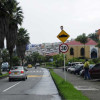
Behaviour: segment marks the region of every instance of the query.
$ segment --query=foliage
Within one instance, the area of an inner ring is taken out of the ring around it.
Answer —
[[[57,67],[60,67],[64,65],[64,59],[63,54],[60,54],[53,56],[53,59],[55,63],[56,68]]]
[[[41,63],[45,62],[45,57],[41,55],[37,52],[33,52],[30,56],[26,56],[25,59],[27,62],[27,64],[32,64],[33,65],[37,63]]]
[[[20,58],[17,56],[13,56],[12,59],[13,66],[21,65],[20,64]]]
[[[86,44],[88,40],[87,41],[88,38],[84,32],[82,35],[77,36],[77,38],[75,40],[80,42],[84,44]]]
[[[10,57],[9,56],[9,51],[8,53],[7,49],[6,49],[2,50],[1,56],[3,61],[4,62],[9,62]]]
[[[59,92],[63,98],[65,100],[89,100],[87,97],[83,95],[80,91],[76,90],[72,84],[66,81],[64,81],[64,79],[60,77],[60,76],[53,72],[53,70],[50,70],[50,72],[57,87],[59,91]]]
[[[75,58],[71,58],[73,59],[69,59],[68,62],[83,62],[84,64],[85,60],[86,59]]]
[[[15,47],[17,36],[18,25],[22,25],[21,24],[23,20],[23,16],[21,7],[20,7],[18,2],[15,0],[1,0],[0,3],[0,48],[3,48],[4,46],[4,38],[6,38],[7,42],[7,49],[9,50],[10,58],[10,68],[12,65],[12,58],[13,48]]]
[[[96,46],[96,47],[100,48],[100,40],[99,40]]]
[[[99,41],[97,33],[92,33],[88,35],[88,37],[97,42]]]
[[[18,31],[17,44],[16,42],[17,50],[17,54],[22,60],[22,64],[23,66],[23,61],[25,54],[26,46],[29,42],[29,33],[26,32],[28,31],[24,28],[20,28]]]
[[[95,64],[100,63],[100,59],[92,59],[92,60]]]
[[[0,78],[2,77],[6,77],[10,74],[8,73],[6,73],[1,75],[0,74]]]

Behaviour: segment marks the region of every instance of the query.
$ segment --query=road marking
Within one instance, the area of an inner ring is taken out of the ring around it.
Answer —
[[[50,77],[47,75],[29,75],[26,77]]]
[[[10,89],[19,84],[20,82],[17,83],[8,88],[2,91],[5,92]]]
[[[99,89],[87,86],[76,86],[74,87],[78,90],[84,90],[84,91],[88,90],[95,91],[99,90]]]

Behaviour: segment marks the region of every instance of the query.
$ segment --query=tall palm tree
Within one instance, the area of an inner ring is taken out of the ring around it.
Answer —
[[[84,43],[84,58],[85,56],[85,45],[88,41],[88,38],[84,32],[82,35],[76,36],[78,37],[74,40],[81,42],[83,45]]]
[[[18,31],[17,44],[16,43],[17,49],[17,53],[19,57],[20,57],[22,61],[22,65],[23,65],[23,61],[25,54],[26,46],[29,42],[29,33],[27,33],[27,30],[23,28],[20,28]]]
[[[4,44],[4,38],[6,38],[7,42],[7,49],[9,50],[10,56],[10,66],[12,66],[11,62],[12,58],[13,48],[15,47],[16,41],[17,36],[18,26],[19,25],[22,23],[23,17],[21,8],[17,5],[20,4],[15,0],[1,0],[0,3],[0,27],[1,25],[0,30],[0,48],[3,48]]]
[[[0,53],[1,54],[1,50],[4,46],[4,41],[5,35],[6,35],[8,31],[9,21],[9,12],[8,14],[7,10],[5,6],[6,0],[0,0]],[[1,63],[3,62],[0,62],[0,74],[2,74],[1,71]],[[1,55],[0,56],[1,59]]]
[[[10,58],[10,66],[12,66],[12,57],[13,49],[15,46],[17,37],[18,25],[21,25],[23,18],[22,11],[20,7],[18,7],[18,2],[17,4],[16,0],[11,0],[13,1],[9,0],[8,5],[9,3],[8,10],[9,8],[10,20],[9,27],[9,31],[6,35],[7,43],[7,49],[9,50]]]

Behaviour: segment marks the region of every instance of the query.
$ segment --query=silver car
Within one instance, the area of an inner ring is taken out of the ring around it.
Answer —
[[[9,72],[9,81],[11,81],[15,79],[21,79],[25,81],[27,78],[27,72],[26,74],[27,69],[26,69],[22,66],[14,66],[14,68],[13,66]]]

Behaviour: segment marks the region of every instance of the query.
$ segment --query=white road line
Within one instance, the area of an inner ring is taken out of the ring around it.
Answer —
[[[2,91],[5,92],[10,89],[19,84],[20,82],[17,83],[8,88]]]

